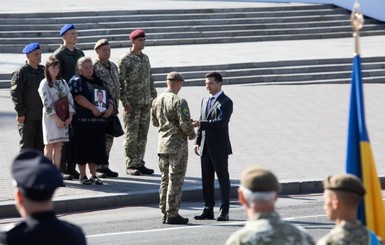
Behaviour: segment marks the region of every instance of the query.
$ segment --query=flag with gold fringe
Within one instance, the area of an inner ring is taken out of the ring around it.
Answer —
[[[357,176],[361,179],[366,190],[366,194],[357,214],[358,219],[378,236],[382,238],[385,242],[385,208],[383,200],[380,182],[378,177],[374,158],[369,139],[365,121],[364,104],[363,89],[361,73],[361,66],[360,55],[357,54],[354,58],[351,85],[350,105],[348,129],[347,157],[346,162],[346,171]]]

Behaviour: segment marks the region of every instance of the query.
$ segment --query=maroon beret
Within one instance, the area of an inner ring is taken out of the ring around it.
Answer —
[[[145,37],[145,33],[144,31],[140,29],[135,29],[137,30],[132,31],[129,37],[130,37],[130,40],[134,40],[138,38],[143,38]]]

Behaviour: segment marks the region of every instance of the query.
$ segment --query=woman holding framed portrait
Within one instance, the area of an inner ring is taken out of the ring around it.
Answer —
[[[93,64],[91,58],[87,57],[83,57],[78,60],[76,69],[78,73],[72,77],[69,82],[69,86],[74,99],[77,113],[74,115],[73,122],[74,136],[71,140],[69,146],[69,160],[78,164],[80,175],[79,182],[85,185],[95,184],[102,185],[103,183],[96,175],[96,165],[104,164],[106,161],[106,147],[105,143],[106,125],[107,120],[111,115],[113,111],[113,103],[106,90],[102,80],[93,74]],[[88,165],[90,174],[90,179],[86,174],[86,165]],[[99,102],[98,93],[100,98]]]

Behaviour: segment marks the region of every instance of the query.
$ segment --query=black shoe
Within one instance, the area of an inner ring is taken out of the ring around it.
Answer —
[[[163,224],[165,224],[167,219],[167,217],[168,216],[164,215],[162,221]]]
[[[138,169],[134,168],[127,168],[126,171],[127,174],[130,175],[140,175],[141,173]]]
[[[107,177],[118,177],[118,172],[115,172],[111,170],[108,168],[104,169],[103,169],[105,174],[106,174]]]
[[[75,171],[77,170],[71,170],[73,171],[69,171],[68,174],[72,175],[73,179],[79,179],[80,175],[79,172]]]
[[[220,212],[222,213],[218,216],[217,221],[228,221],[229,219],[229,214],[224,212]]]
[[[103,185],[103,182],[96,176],[91,176],[89,180],[96,185]]]
[[[198,220],[211,219],[211,220],[214,219],[214,213],[212,208],[204,208],[202,213],[201,214],[201,215],[194,216],[194,219]]]
[[[149,169],[144,166],[140,166],[142,167],[138,167],[137,170],[139,170],[141,174],[143,174],[150,175],[154,173],[154,170],[153,169]]]
[[[183,217],[179,215],[177,216],[172,218],[168,218],[166,222],[168,224],[186,224],[190,221],[189,220],[188,218],[183,218]]]

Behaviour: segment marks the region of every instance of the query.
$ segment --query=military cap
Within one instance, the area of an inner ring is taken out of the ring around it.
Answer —
[[[280,190],[280,185],[275,175],[270,171],[261,167],[256,166],[252,166],[245,170],[242,175],[241,178],[240,182],[242,186],[254,192],[269,192],[274,191],[278,193]]]
[[[109,43],[107,39],[101,39],[99,40],[95,43],[94,50],[98,49],[100,47],[107,45],[109,45]]]
[[[175,71],[171,71],[173,72],[168,73],[167,78],[167,80],[178,81],[182,81],[183,83],[184,79],[183,76],[179,73]]]
[[[354,175],[350,174],[339,174],[337,175],[329,176],[323,181],[324,189],[333,190],[344,191],[354,193],[360,195],[360,196],[364,196],[366,191],[360,179]]]
[[[23,48],[23,51],[22,49],[23,54],[28,54],[36,50],[40,49],[39,43],[31,43],[27,45]]]
[[[68,31],[72,29],[75,29],[75,26],[72,24],[67,24],[63,26],[60,31],[60,36],[62,36]]]
[[[26,150],[19,154],[14,160],[12,164],[11,170],[12,174],[15,184],[24,195],[28,198],[35,201],[44,201],[48,200],[52,197],[55,190],[63,184],[63,178],[59,170],[53,164],[50,160],[45,157],[42,153],[35,150]]]
[[[130,40],[134,40],[138,38],[143,38],[145,37],[145,33],[144,31],[140,29],[135,29],[137,30],[132,31],[129,37],[130,37]]]

